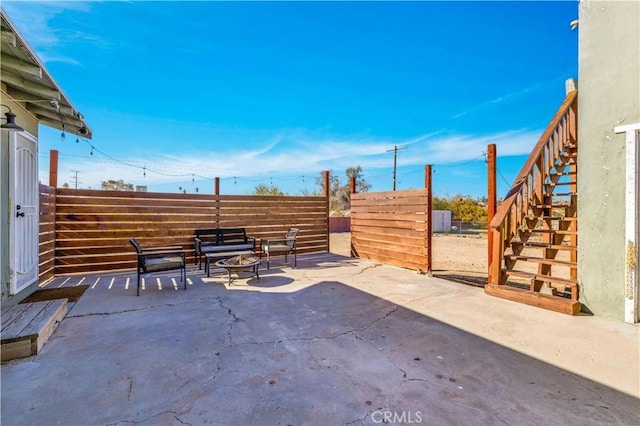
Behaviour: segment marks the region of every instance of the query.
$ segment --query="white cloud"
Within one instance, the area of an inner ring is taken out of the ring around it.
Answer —
[[[129,158],[119,157],[102,148],[106,153],[134,167],[111,160],[96,152],[91,158],[79,157],[65,158],[61,152],[59,176],[73,176],[72,170],[81,170],[82,187],[99,188],[102,181],[112,179],[120,179],[137,184],[160,185],[206,178],[286,178],[296,176],[315,176],[323,170],[343,171],[348,167],[359,165],[371,176],[381,173],[391,166],[392,153],[386,151],[394,146],[408,146],[398,156],[398,167],[429,164],[440,165],[451,165],[475,159],[486,151],[488,143],[496,143],[498,156],[528,155],[538,139],[542,131],[511,131],[488,135],[423,135],[405,140],[377,140],[373,138],[349,138],[306,136],[300,130],[290,132],[282,131],[268,139],[262,146],[252,149],[231,148],[223,151],[220,147],[208,152],[203,150],[197,154],[163,154],[156,156]]]
[[[106,44],[106,42],[94,35],[78,31],[67,31],[56,29],[50,24],[53,19],[66,11],[72,11],[89,12],[92,2],[78,1],[43,1],[39,2],[29,1],[5,1],[2,6],[25,40],[35,51],[44,63],[59,62],[80,65],[78,61],[63,54],[64,45],[74,43]]]

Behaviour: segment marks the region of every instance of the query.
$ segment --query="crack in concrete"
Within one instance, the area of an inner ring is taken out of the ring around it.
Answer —
[[[233,338],[233,327],[235,323],[241,321],[241,320],[233,311],[230,307],[225,305],[221,297],[212,298],[216,300],[221,308],[227,311],[227,315],[231,318],[230,319],[226,333],[227,335],[227,341],[223,343],[223,347],[229,347],[234,345]],[[215,358],[215,368],[213,374],[207,381],[209,383],[215,380],[217,376],[221,369],[221,355],[222,351],[218,351],[213,354]]]
[[[157,417],[162,416],[166,414],[172,414],[179,423],[185,425],[192,426],[192,424],[184,421],[179,417],[179,413],[175,411],[171,410],[167,410],[157,414],[153,415],[141,420],[135,421],[137,420],[122,420],[114,423],[110,423],[105,426],[115,426],[123,424],[139,424],[147,422],[152,420]]]
[[[217,300],[220,307],[227,310],[227,315],[231,317],[231,321],[229,322],[229,326],[226,333],[227,335],[227,345],[233,345],[233,336],[232,334],[234,323],[239,322],[240,318],[234,313],[232,309],[224,304],[221,297],[214,298]]]
[[[370,416],[373,411],[372,410],[368,410],[364,416],[351,421],[345,423],[345,425],[352,425],[357,423],[362,424],[364,424],[364,421]]]
[[[370,265],[362,267],[359,271],[353,274],[354,276],[363,274],[366,271],[370,269],[374,269],[379,267],[383,265],[379,263],[375,263],[372,265]]]
[[[398,311],[399,307],[398,305],[384,315],[375,319],[365,326],[360,328],[356,328],[337,333],[329,336],[296,337],[282,339],[274,341],[267,341],[249,342],[237,343],[237,345],[255,345],[270,344],[274,345],[288,342],[303,341],[326,340],[330,340],[351,334],[358,340],[365,341],[367,340],[359,336],[355,333],[366,331],[376,323],[388,317]]]
[[[212,300],[219,299],[219,297],[209,297],[196,300],[185,301],[178,303],[169,303],[156,305],[146,306],[110,312],[95,312],[75,315],[71,315],[67,314],[64,319],[71,318],[81,318],[95,316],[107,316],[121,314],[126,313],[143,311],[148,310],[165,307],[172,307],[195,303],[208,300]]]

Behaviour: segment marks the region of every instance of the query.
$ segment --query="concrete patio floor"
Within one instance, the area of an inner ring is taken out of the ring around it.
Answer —
[[[210,279],[191,267],[186,292],[179,285],[177,273],[160,275],[161,291],[156,276],[149,276],[140,297],[135,296],[135,275],[118,274],[89,276],[56,277],[47,287],[86,285],[90,287],[74,305],[38,356],[4,363],[1,369],[1,425],[185,425],[225,424],[240,425],[411,424],[446,425],[568,425],[639,424],[639,327],[590,316],[572,317],[484,295],[482,288],[466,286],[396,268],[330,254],[299,255],[297,270],[275,261],[271,270],[260,269],[260,279],[237,279],[228,287],[225,273],[214,273]]]

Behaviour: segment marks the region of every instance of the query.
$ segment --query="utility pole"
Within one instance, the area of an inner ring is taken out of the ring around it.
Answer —
[[[387,152],[394,152],[393,176],[393,191],[397,190],[396,189],[396,180],[397,160],[397,151],[408,149],[405,147],[400,147],[394,146],[394,148],[386,151]]]
[[[75,174],[70,178],[72,179],[74,183],[75,189],[78,189],[78,184],[82,182],[79,182],[78,179],[78,173],[81,171],[75,170],[71,170],[72,174],[73,173]]]

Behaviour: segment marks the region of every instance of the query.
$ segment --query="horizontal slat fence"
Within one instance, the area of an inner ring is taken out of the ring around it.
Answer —
[[[52,187],[40,184],[39,189],[39,283],[43,283],[54,277],[55,255],[55,202],[56,190]]]
[[[427,189],[351,194],[351,238],[352,254],[358,257],[393,265],[427,272],[427,220],[431,220],[427,214],[428,193]]]
[[[187,252],[188,261],[193,262],[194,230],[198,228],[245,227],[249,236],[262,239],[282,238],[289,227],[296,227],[300,229],[297,240],[298,253],[319,252],[328,252],[328,200],[324,197],[289,196],[211,195],[64,189],[57,188],[55,219],[56,240],[55,244],[56,274],[76,273],[135,268],[135,257],[133,249],[128,242],[129,238],[136,237],[143,247],[172,245],[183,247]]]

